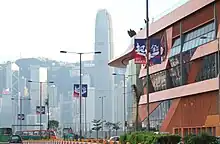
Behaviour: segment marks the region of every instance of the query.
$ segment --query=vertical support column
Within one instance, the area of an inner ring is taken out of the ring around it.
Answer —
[[[126,77],[124,73],[123,76],[124,90],[123,88],[124,92],[124,95],[123,93],[124,99],[123,98],[124,102],[124,127],[123,125],[124,129],[124,133],[126,133],[126,89],[125,88],[126,84],[125,86]]]
[[[147,20],[146,25],[146,71],[147,69],[146,76],[146,86],[147,92],[146,90],[147,100],[147,130],[150,131],[150,117],[149,119],[150,113],[150,109],[149,104],[150,106],[149,99],[149,76],[150,78],[149,73],[149,15],[148,10],[149,12],[148,8],[149,8],[148,4],[148,0],[146,0],[146,22]],[[138,107],[137,108],[138,110]]]
[[[87,99],[86,101],[87,98],[85,96],[85,137],[87,137],[87,105],[86,107],[87,103],[86,104]]]
[[[40,82],[40,138],[42,135],[42,82]]]
[[[19,98],[20,102],[20,131],[22,131],[22,117],[21,119],[22,115],[21,117],[22,113],[22,98],[20,94],[20,100]]]
[[[183,61],[183,55],[182,51],[183,47],[183,43],[182,30],[182,22],[180,22],[180,47],[181,45],[180,52],[180,74],[181,76],[180,85],[184,85],[184,77],[183,64],[184,66]]]
[[[80,106],[79,104],[80,108],[79,107],[80,113],[79,111],[80,114],[80,123],[79,128],[80,126],[80,140],[81,142],[82,132],[82,76],[81,78],[82,70],[82,64],[81,66],[82,60],[82,53],[78,54],[80,55],[80,85],[79,83],[80,87],[80,93],[79,91],[80,100]]]

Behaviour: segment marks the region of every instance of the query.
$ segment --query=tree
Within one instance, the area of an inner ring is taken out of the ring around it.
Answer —
[[[139,110],[138,109],[140,98],[143,93],[143,87],[138,88],[134,83],[132,86],[132,88],[134,93],[133,93],[135,101],[136,108],[135,123],[135,131],[137,131],[139,126],[139,119],[138,121],[139,117]]]
[[[55,120],[50,120],[49,123],[49,128],[52,129],[57,130],[59,127],[59,122]]]
[[[111,137],[111,130],[113,126],[113,123],[109,122],[106,122],[105,125],[106,128],[108,129],[109,137]]]
[[[112,129],[115,130],[117,136],[117,132],[120,128],[121,123],[119,122],[115,123],[112,123]]]
[[[93,125],[92,130],[95,131],[96,131],[97,138],[98,140],[98,133],[102,127],[102,121],[100,120],[94,120],[92,121]]]

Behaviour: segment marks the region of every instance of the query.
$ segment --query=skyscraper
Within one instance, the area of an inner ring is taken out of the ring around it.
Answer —
[[[102,117],[102,101],[100,97],[105,97],[103,98],[103,102],[104,108],[103,106],[104,116],[104,120],[108,121],[112,121],[113,119],[112,100],[113,102],[113,85],[114,83],[112,74],[113,70],[113,69],[108,66],[108,61],[113,58],[113,48],[112,29],[111,18],[109,13],[104,9],[102,9],[97,12],[96,16],[95,33],[95,51],[101,51],[101,55],[96,55],[95,54],[94,59],[96,74],[94,75],[95,95],[95,118],[97,119],[101,119]]]

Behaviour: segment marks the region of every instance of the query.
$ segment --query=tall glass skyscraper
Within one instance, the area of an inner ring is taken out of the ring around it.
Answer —
[[[104,120],[113,122],[113,88],[114,82],[112,74],[114,69],[108,66],[108,61],[113,58],[113,47],[112,28],[111,15],[104,9],[102,9],[97,12],[96,18],[95,33],[95,51],[101,51],[101,54],[97,55],[94,56],[94,60],[96,73],[94,77],[95,95],[95,118],[97,119],[101,119],[102,117],[102,99],[99,97],[105,97],[103,98],[103,102],[104,108],[103,106],[104,116]]]

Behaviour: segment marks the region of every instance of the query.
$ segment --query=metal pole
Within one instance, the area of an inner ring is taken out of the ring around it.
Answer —
[[[50,109],[49,104],[49,93],[47,96],[47,107],[48,113],[47,111],[48,115],[48,121],[47,128],[49,135],[49,139],[50,137],[50,131],[49,133],[50,125],[50,115],[49,114],[50,110],[49,107]]]
[[[42,120],[42,82],[40,82],[40,138],[42,135],[42,126],[41,128]]]
[[[20,131],[22,131],[22,99],[20,95]]]
[[[104,122],[103,124],[104,120],[104,98],[103,100],[104,97],[102,95],[101,99],[102,103],[101,105],[102,115],[102,138],[104,138]]]
[[[124,101],[124,133],[126,133],[126,93],[125,84],[126,78],[124,73],[123,75],[124,81],[123,79],[124,83],[124,95],[123,93],[124,99],[123,98]]]
[[[80,112],[80,126],[79,124],[80,130],[80,140],[81,142],[82,132],[82,127],[81,129],[82,125],[82,106],[81,108],[82,102],[82,79],[81,74],[82,70],[81,66],[82,60],[82,53],[79,53],[80,57],[80,90],[79,94],[80,98],[80,110],[79,108]]]
[[[85,98],[85,137],[87,137],[87,111],[86,100],[86,96]]]
[[[146,72],[147,70],[146,75],[146,84],[147,92],[146,90],[147,100],[147,128],[149,132],[150,130],[150,121],[149,116],[150,116],[149,112],[150,114],[149,101],[149,17],[148,8],[149,8],[148,4],[148,0],[146,0]]]

